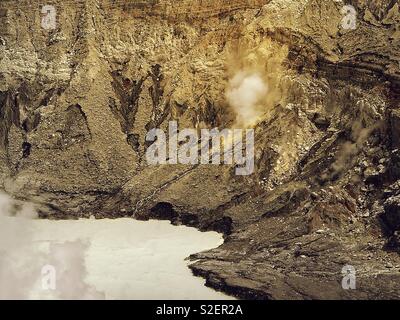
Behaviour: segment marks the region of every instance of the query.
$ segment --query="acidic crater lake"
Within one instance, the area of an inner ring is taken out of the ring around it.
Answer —
[[[204,279],[193,276],[185,259],[191,254],[217,247],[223,243],[222,236],[215,232],[200,232],[193,228],[172,225],[167,221],[137,221],[129,218],[96,220],[92,219],[80,220],[63,220],[59,221],[0,216],[0,299],[166,299],[170,300],[183,299],[232,299],[231,297],[206,287]]]

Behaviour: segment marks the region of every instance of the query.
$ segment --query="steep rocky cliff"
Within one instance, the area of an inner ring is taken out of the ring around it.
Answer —
[[[208,285],[243,298],[277,299],[342,298],[400,298],[400,110],[400,23],[399,2],[395,0],[217,0],[98,0],[49,0],[56,10],[56,29],[43,28],[42,4],[35,0],[1,0],[0,5],[0,182],[8,193],[37,203],[43,217],[57,218],[90,216],[103,217],[133,216],[138,219],[158,218],[225,233],[226,241],[220,248],[192,256],[197,260],[191,267],[195,274],[206,277]],[[208,128],[255,127],[255,174],[236,177],[233,165],[175,165],[149,166],[146,162],[146,133],[153,128],[167,129],[170,120],[178,121],[180,128]],[[258,74],[268,87],[256,117],[249,120],[226,94],[232,79],[245,72]],[[352,265],[357,274],[357,290],[342,289],[342,267]],[[348,28],[342,23],[349,11],[342,11],[345,5],[354,6],[357,24]]]

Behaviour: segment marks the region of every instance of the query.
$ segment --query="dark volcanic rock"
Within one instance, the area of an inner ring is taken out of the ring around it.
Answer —
[[[391,197],[385,201],[385,214],[383,218],[387,225],[393,232],[396,231],[400,231],[400,195]]]

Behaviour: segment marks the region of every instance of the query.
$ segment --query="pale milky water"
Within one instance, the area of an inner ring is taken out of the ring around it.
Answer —
[[[217,247],[223,243],[222,236],[215,232],[202,233],[195,229],[182,226],[174,226],[166,221],[138,221],[130,219],[104,220],[72,220],[64,221],[36,220],[2,217],[0,221],[4,230],[8,230],[0,239],[4,243],[14,241],[13,237],[19,237],[15,248],[11,246],[0,246],[0,250],[9,247],[11,258],[7,260],[7,253],[0,257],[0,282],[3,292],[0,291],[0,298],[8,298],[14,285],[14,298],[33,299],[31,298],[58,299],[62,298],[85,299],[103,298],[113,299],[233,299],[225,295],[204,286],[204,279],[193,276],[185,259],[191,254]],[[55,265],[56,273],[56,290],[43,290],[41,267],[46,264]],[[7,291],[7,286],[11,286]]]

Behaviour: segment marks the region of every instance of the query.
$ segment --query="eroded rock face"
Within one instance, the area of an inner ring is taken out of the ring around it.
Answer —
[[[220,248],[195,255],[194,273],[206,277],[209,285],[241,297],[266,299],[351,298],[400,298],[399,214],[399,105],[400,57],[399,2],[390,0],[341,2],[330,0],[142,1],[85,0],[74,3],[56,1],[57,29],[47,30],[41,26],[41,6],[35,1],[10,1],[0,2],[0,181],[9,193],[40,203],[42,216],[55,218],[84,216],[113,217],[132,215],[139,219],[158,218],[225,233],[227,241]],[[149,166],[146,161],[146,133],[153,128],[167,129],[170,120],[177,120],[180,128],[228,128],[247,125],[255,128],[255,174],[237,177],[232,166],[182,165]],[[238,74],[257,74],[269,88],[251,119],[229,98],[229,86]],[[353,265],[357,271],[357,290],[343,290],[341,270],[344,265]],[[356,11],[356,29],[344,29],[342,7],[350,3]]]

